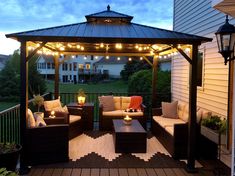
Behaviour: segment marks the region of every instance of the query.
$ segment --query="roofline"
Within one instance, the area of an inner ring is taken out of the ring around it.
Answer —
[[[127,16],[125,17],[108,17],[111,18],[129,18],[133,19],[133,16],[128,15],[114,11],[111,10],[107,11],[109,10],[105,10],[100,12],[99,12],[88,15],[85,15],[86,19],[91,17],[91,19],[93,15],[95,15],[106,12],[112,12],[116,13],[120,15]],[[96,16],[93,17],[98,18]],[[102,17],[106,17],[108,16],[104,16]]]
[[[152,28],[152,29],[156,29],[169,32],[188,36],[193,37],[197,37],[197,39],[189,39],[179,38],[175,39],[169,38],[127,38],[101,37],[80,37],[74,36],[70,37],[66,36],[38,36],[34,35],[20,36],[19,35],[29,32],[34,32],[51,29],[76,25],[81,24],[88,23],[90,22],[80,22],[82,23],[77,23],[71,24],[52,27],[39,29],[20,32],[4,35],[8,38],[12,38],[17,40],[36,41],[46,41],[51,42],[55,41],[60,42],[88,42],[95,42],[95,40],[98,44],[99,42],[108,43],[114,43],[118,42],[123,43],[134,43],[153,44],[157,44],[155,43],[164,44],[194,44],[195,42],[200,44],[204,42],[207,42],[212,41],[212,38],[208,38],[190,34],[159,28],[140,24],[134,23],[129,23],[135,25]],[[171,41],[173,40],[174,42]]]

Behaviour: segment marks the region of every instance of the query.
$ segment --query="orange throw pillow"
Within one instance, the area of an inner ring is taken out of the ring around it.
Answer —
[[[130,103],[129,108],[136,109],[141,109],[142,99],[142,97],[140,96],[131,96],[131,99]]]

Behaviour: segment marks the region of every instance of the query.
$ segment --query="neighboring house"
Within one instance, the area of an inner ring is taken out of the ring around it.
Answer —
[[[224,65],[224,60],[218,52],[217,43],[215,33],[218,29],[225,21],[225,14],[218,11],[213,8],[211,0],[200,0],[196,1],[180,0],[174,0],[174,21],[173,26],[175,31],[193,34],[206,37],[213,38],[213,41],[201,45],[199,49],[198,79],[197,100],[197,105],[202,108],[213,112],[213,113],[221,116],[227,118],[228,94],[228,65]],[[189,65],[187,61],[180,55],[176,55],[172,61],[172,85],[172,96],[173,100],[179,100],[184,102],[188,102],[189,90]],[[230,17],[230,24],[235,24],[235,19]],[[232,133],[231,126],[229,133]],[[231,141],[229,146],[231,149]]]
[[[6,63],[6,61],[11,57],[8,55],[4,55],[0,54],[0,71],[3,69]]]
[[[77,83],[78,81],[83,82],[91,79],[96,75],[101,73],[94,65],[95,62],[100,59],[100,57],[86,56],[61,56],[59,59],[59,64],[60,62],[59,69],[59,76],[60,82],[70,82]],[[53,56],[42,55],[38,57],[37,64],[37,68],[39,72],[43,75],[45,79],[54,80],[55,68]]]
[[[109,58],[103,57],[98,61],[94,63],[95,66],[99,71],[100,69],[103,74],[108,74],[110,78],[120,78],[120,72],[124,69],[124,65],[128,62],[128,57],[122,57],[110,56]]]
[[[159,66],[162,71],[171,71],[171,61],[172,59],[168,57],[169,58],[159,58]]]

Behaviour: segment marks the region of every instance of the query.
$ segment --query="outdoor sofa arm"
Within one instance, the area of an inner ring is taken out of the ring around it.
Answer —
[[[54,118],[49,118],[51,114],[51,111],[45,111],[44,114],[44,119],[47,125],[48,123],[48,125],[55,124],[64,124],[69,123],[69,114],[66,112],[55,111],[55,117],[57,118],[52,119]],[[63,119],[64,117],[64,121]]]

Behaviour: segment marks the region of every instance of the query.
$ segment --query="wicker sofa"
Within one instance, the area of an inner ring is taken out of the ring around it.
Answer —
[[[44,126],[30,126],[27,122],[27,127],[24,134],[26,138],[25,143],[25,150],[24,148],[26,163],[28,165],[46,164],[58,162],[67,162],[69,159],[68,152],[69,140],[68,136],[69,132],[69,128],[68,124],[57,124],[56,120],[54,122],[48,119],[43,120],[45,121],[46,125]],[[28,123],[28,118],[27,121]]]
[[[102,104],[99,104],[99,129],[102,130],[112,130],[112,120],[115,119],[121,119],[125,117],[127,115],[132,118],[135,119],[137,119],[144,128],[146,128],[146,121],[147,119],[145,113],[145,107],[142,103],[141,106],[141,111],[133,112],[125,112],[125,110],[129,108],[131,97],[117,96],[115,96],[113,97],[115,110],[111,111],[104,111],[103,108]]]
[[[152,132],[167,150],[172,156],[173,158],[178,159],[183,159],[187,158],[187,154],[188,132],[188,105],[185,103],[179,102],[178,105],[178,118],[167,118],[162,116],[162,108],[156,108],[152,109],[152,116],[153,114],[151,130]],[[201,119],[211,114],[211,112],[205,111],[201,109],[198,108],[197,115],[197,123],[198,121],[196,128],[196,141],[200,141],[200,123]],[[200,151],[199,150],[200,147],[198,145],[197,149],[197,153],[196,155],[198,156]]]
[[[54,100],[48,101],[46,102],[48,105],[48,102],[52,104],[53,104],[54,107],[50,108],[46,110],[45,106],[45,101],[44,103],[44,107],[45,109],[44,114],[45,112],[45,117],[49,117],[51,112],[51,110],[54,110],[55,112],[55,116],[58,117],[53,119],[49,118],[48,121],[48,123],[59,124],[68,124],[69,126],[69,139],[71,139],[79,135],[83,132],[84,128],[84,113],[82,108],[69,107],[64,108],[64,106],[62,111],[61,108],[60,100],[56,99],[58,100]],[[55,109],[59,109],[56,106],[60,106],[59,111]]]

